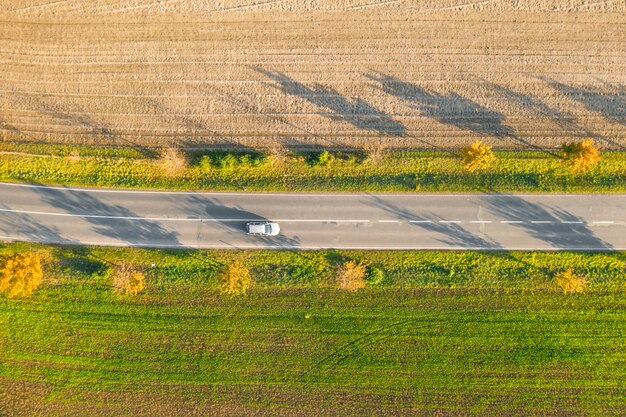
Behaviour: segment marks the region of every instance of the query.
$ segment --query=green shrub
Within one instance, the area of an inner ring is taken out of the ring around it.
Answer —
[[[379,285],[384,280],[385,276],[383,269],[373,266],[368,266],[366,269],[366,274],[365,279],[369,285]]]
[[[238,158],[234,155],[230,153],[223,156],[223,157],[218,160],[218,165],[220,169],[227,170],[231,170],[235,168],[237,166],[238,162]]]
[[[301,252],[292,265],[291,273],[295,279],[303,283],[320,283],[326,276],[330,269],[330,264],[324,252]]]
[[[314,155],[314,157],[312,160],[312,165],[315,166],[327,167],[328,166],[334,161],[335,157],[329,152],[325,150]]]
[[[199,159],[198,164],[198,166],[202,172],[210,172],[214,166],[214,162],[211,156],[209,155],[204,155]]]
[[[247,153],[240,156],[240,164],[254,167],[258,167],[268,162],[268,155],[264,153],[259,152],[255,153]]]

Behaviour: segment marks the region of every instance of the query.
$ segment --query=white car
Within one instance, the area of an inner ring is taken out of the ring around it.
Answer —
[[[280,228],[278,224],[273,222],[249,222],[246,226],[247,233],[252,235],[267,236],[277,236],[280,232]]]

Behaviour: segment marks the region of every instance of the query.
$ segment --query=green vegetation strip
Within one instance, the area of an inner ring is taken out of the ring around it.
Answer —
[[[13,244],[0,246],[0,259],[16,252],[39,251],[45,259],[46,283],[29,298],[8,300],[0,295],[0,414],[5,415],[254,415],[404,415],[427,414],[462,415],[620,415],[626,408],[626,353],[623,348],[626,331],[625,254],[557,253],[369,252],[178,251]],[[332,289],[334,267],[346,259],[363,259],[383,271],[383,279],[354,294]],[[218,269],[236,259],[251,267],[254,284],[247,297],[225,298],[216,291]],[[118,262],[129,262],[145,271],[148,287],[136,297],[119,297],[111,290],[109,269]],[[553,283],[553,272],[571,268],[591,281],[584,294],[563,295]]]
[[[104,148],[33,144],[28,145],[3,142],[0,147],[0,180],[36,182],[40,183],[133,188],[209,190],[294,191],[427,192],[447,191],[459,192],[626,192],[626,152],[607,152],[589,172],[574,173],[562,163],[557,152],[529,151],[495,151],[496,159],[488,170],[470,173],[465,170],[459,153],[438,151],[340,152],[329,153],[313,152],[292,153],[278,152],[228,152],[222,151],[186,152],[183,159],[166,161],[154,151],[135,148]]]

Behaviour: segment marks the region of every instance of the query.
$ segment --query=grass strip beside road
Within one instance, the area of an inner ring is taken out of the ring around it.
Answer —
[[[465,172],[458,154],[444,151],[390,151],[374,157],[361,152],[332,152],[330,161],[319,162],[319,152],[290,153],[278,157],[258,152],[229,152],[221,151],[187,152],[187,163],[173,174],[168,172],[154,152],[131,148],[74,147],[59,145],[30,145],[24,148],[5,144],[0,148],[7,152],[29,152],[19,154],[5,153],[0,155],[0,180],[72,185],[151,189],[238,191],[297,191],[378,192],[626,192],[626,152],[608,152],[590,172],[573,174],[554,153],[538,151],[496,151],[497,160],[488,171],[473,173]]]
[[[556,272],[572,269],[575,274],[588,278],[590,287],[596,290],[626,290],[626,252],[601,253],[587,252],[482,252],[460,251],[379,251],[345,250],[294,251],[248,250],[244,251],[214,250],[158,249],[72,246],[54,246],[26,243],[0,244],[0,258],[13,253],[33,250],[42,253],[52,274],[89,275],[95,282],[112,264],[129,263],[145,271],[152,285],[169,287],[186,286],[217,290],[219,269],[239,259],[250,268],[255,286],[259,288],[280,287],[333,287],[335,272],[338,266],[349,260],[364,262],[371,269],[378,269],[376,283],[370,282],[369,286],[397,288],[465,288],[490,287],[513,290],[557,290],[552,278]]]
[[[538,253],[390,252],[335,251],[306,252],[157,250],[8,244],[0,246],[0,258],[15,252],[39,251],[45,260],[46,283],[29,298],[8,300],[0,295],[0,414],[19,415],[47,414],[133,415],[176,414],[221,415],[354,415],[477,414],[484,415],[621,414],[626,408],[623,382],[626,372],[623,336],[626,332],[625,254]],[[366,259],[385,271],[383,281],[352,294],[330,288],[336,264],[345,258]],[[252,269],[255,284],[247,297],[231,298],[220,296],[216,290],[218,268],[238,257]],[[108,269],[118,262],[129,262],[146,270],[147,288],[135,297],[117,297],[110,287]],[[586,293],[565,296],[554,287],[552,273],[569,267],[591,280]]]

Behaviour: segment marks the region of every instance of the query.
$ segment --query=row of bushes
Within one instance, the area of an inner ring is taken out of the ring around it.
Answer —
[[[353,164],[359,164],[367,161],[366,154],[359,152],[330,152],[326,150],[290,153],[282,149],[276,149],[268,152],[250,151],[239,152],[235,151],[214,151],[202,153],[195,152],[187,153],[175,148],[169,148],[162,151],[160,159],[166,170],[171,173],[180,173],[192,166],[197,166],[204,172],[209,172],[216,169],[229,171],[239,168],[262,167],[269,165],[279,166],[288,161],[295,162],[304,162],[313,167],[328,167],[335,161],[341,161]]]
[[[159,189],[233,191],[282,191],[407,192],[421,191],[468,192],[626,192],[626,152],[608,152],[592,170],[575,169],[554,153],[541,151],[496,151],[489,166],[481,165],[476,169],[464,167],[458,153],[437,151],[385,151],[381,149],[358,152],[304,152],[292,153],[279,149],[263,152],[252,151],[230,152],[225,151],[199,152],[168,149],[157,158],[97,157],[69,153],[62,157],[47,157],[18,154],[0,154],[0,180],[34,182],[53,184]],[[479,149],[471,154],[478,158],[485,153]],[[568,155],[579,152],[575,148]]]
[[[238,167],[256,167],[271,163],[279,163],[287,159],[305,161],[311,166],[327,167],[336,161],[348,162],[354,164],[369,162],[379,163],[384,157],[385,148],[375,147],[363,151],[341,152],[331,152],[327,150],[291,153],[279,146],[268,151],[218,151],[204,152],[194,151],[188,152],[175,148],[167,148],[162,150],[116,147],[74,147],[63,145],[43,144],[13,144],[3,141],[1,149],[6,152],[27,152],[36,155],[45,155],[65,157],[76,162],[82,157],[139,159],[146,158],[159,158],[168,168],[173,164],[180,167],[197,166],[206,171],[213,169],[234,169]],[[593,139],[587,139],[579,142],[563,143],[561,159],[575,171],[586,171],[600,159],[599,147],[593,145]],[[476,141],[469,146],[462,149],[460,153],[464,167],[470,172],[487,169],[497,159],[490,146],[481,141]]]
[[[37,252],[16,253],[4,260],[0,273],[0,292],[5,292],[8,298],[29,296],[43,283],[44,273],[40,256]],[[336,284],[338,289],[354,291],[365,287],[368,282],[373,285],[379,284],[384,275],[381,269],[374,267],[369,267],[364,263],[351,260],[343,263],[337,270]],[[118,295],[133,296],[141,292],[145,287],[145,274],[140,267],[125,262],[111,265],[107,272],[112,287]],[[251,270],[241,260],[236,260],[228,264],[221,266],[219,288],[221,293],[232,296],[245,295],[252,283]]]
[[[540,285],[534,284],[532,288],[549,288],[545,284],[554,283],[566,293],[582,292],[588,281],[585,275],[601,286],[606,280],[616,282],[626,289],[624,278],[626,259],[624,254],[594,254],[588,255],[563,253],[543,254],[542,259],[536,259],[534,254],[523,253],[519,256],[505,253],[487,254],[483,253],[389,252],[381,259],[378,253],[321,251],[311,252],[279,252],[257,251],[253,254],[227,252],[219,260],[209,256],[195,256],[193,252],[178,252],[172,257],[159,251],[101,248],[79,248],[84,253],[77,255],[74,249],[52,249],[17,250],[0,258],[0,292],[6,292],[9,298],[28,296],[44,282],[45,270],[52,276],[73,277],[84,275],[88,282],[105,280],[119,295],[136,295],[145,288],[146,276],[157,287],[165,281],[173,282],[195,276],[199,280],[186,283],[192,287],[215,288],[230,296],[245,294],[253,283],[261,287],[310,285],[356,291],[367,286],[399,285],[398,268],[402,269],[402,274],[414,277],[412,286],[454,286],[459,285],[485,287],[493,286],[516,287],[510,283],[515,280],[521,284],[535,276],[541,276]],[[156,254],[158,264],[136,257],[139,253],[153,258]],[[97,255],[98,251],[106,253],[107,261]],[[484,269],[485,261],[489,261],[492,265]]]
[[[207,172],[213,169],[233,170],[239,167],[259,167],[270,163],[279,164],[288,158],[298,161],[304,161],[313,167],[327,167],[337,160],[346,161],[352,164],[357,164],[365,162],[380,163],[384,157],[383,149],[372,149],[368,153],[360,152],[330,152],[326,150],[306,153],[290,154],[283,149],[275,149],[270,152],[257,152],[239,153],[214,151],[209,154],[188,156],[180,150],[171,148],[163,151],[161,158],[168,172],[182,172],[191,164],[199,166],[203,171]],[[593,144],[593,139],[587,139],[579,142],[563,143],[562,148],[561,158],[565,166],[570,167],[573,172],[586,172],[601,159],[599,148]],[[491,147],[481,141],[476,141],[469,146],[462,149],[460,153],[464,168],[469,172],[489,169],[496,157]],[[174,171],[170,168],[175,165]]]
[[[574,172],[586,172],[601,159],[599,148],[593,144],[593,139],[587,139],[579,142],[564,143],[561,147],[562,151],[561,157],[564,164],[568,166]],[[464,164],[465,169],[470,172],[488,169],[496,159],[496,157],[490,146],[481,141],[476,141],[469,146],[462,149],[461,154]]]

